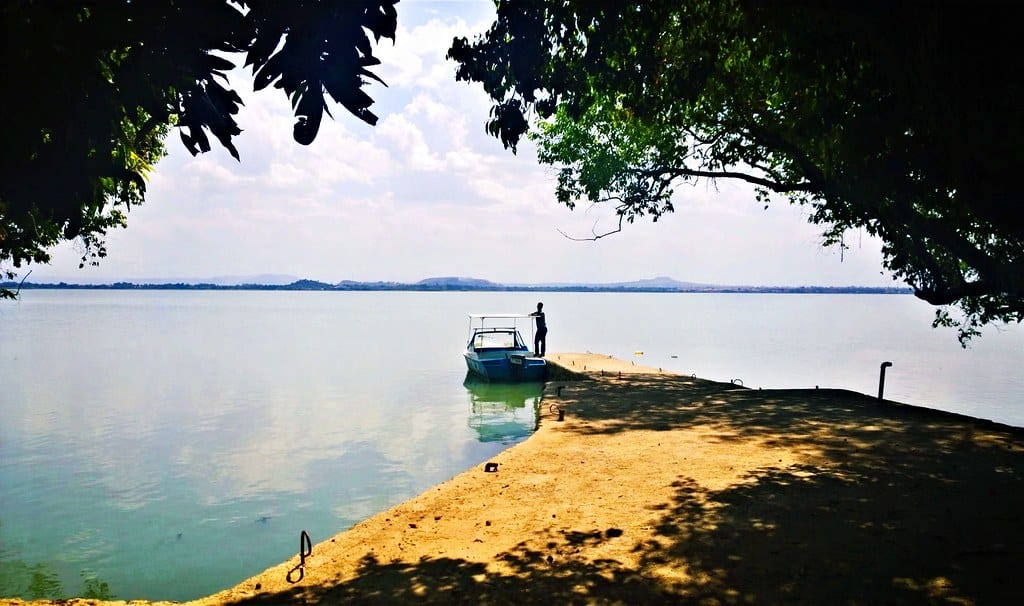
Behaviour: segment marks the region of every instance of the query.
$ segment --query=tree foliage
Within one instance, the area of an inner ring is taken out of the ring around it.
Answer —
[[[456,37],[448,54],[458,63],[457,79],[481,83],[495,103],[486,129],[514,151],[524,133],[536,140],[541,161],[558,167],[557,199],[571,207],[579,200],[614,203],[620,223],[673,211],[673,187],[697,179],[736,178],[753,184],[762,203],[779,194],[811,208],[811,221],[823,226],[826,244],[841,244],[846,231],[859,228],[882,239],[885,268],[915,288],[917,296],[937,306],[936,324],[958,325],[964,344],[983,324],[1024,320],[1024,214],[1017,188],[1022,122],[1020,108],[1024,55],[1015,48],[1016,24],[1004,4],[895,2],[891,3],[807,2],[766,3],[753,0],[650,0],[626,2],[579,0],[499,0],[496,23],[472,41]]]
[[[5,119],[0,204],[0,275],[9,279],[16,277],[15,269],[49,260],[47,249],[64,240],[79,240],[83,263],[95,263],[106,254],[103,239],[108,229],[126,225],[126,211],[144,200],[147,174],[165,153],[164,139],[172,128],[193,155],[211,150],[211,137],[238,159],[233,140],[241,131],[235,119],[243,98],[231,87],[226,75],[240,55],[253,72],[256,91],[271,86],[283,90],[292,103],[296,119],[293,137],[303,145],[314,141],[327,105],[325,94],[365,123],[374,124],[377,118],[369,109],[373,101],[362,88],[368,78],[381,81],[368,69],[377,64],[370,39],[395,38],[397,0],[131,0],[17,0],[0,5],[0,16],[6,36],[3,58],[4,82],[0,113]]]

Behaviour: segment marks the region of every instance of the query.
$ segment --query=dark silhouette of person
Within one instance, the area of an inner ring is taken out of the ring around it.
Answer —
[[[539,357],[544,357],[546,349],[546,338],[547,330],[545,316],[542,302],[538,302],[536,311],[529,314],[534,317],[536,321],[535,344],[535,355]]]

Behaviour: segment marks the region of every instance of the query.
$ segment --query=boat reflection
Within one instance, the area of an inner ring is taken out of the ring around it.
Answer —
[[[469,399],[471,414],[467,424],[477,432],[479,442],[497,442],[510,445],[522,441],[537,429],[539,410],[544,383],[489,383],[481,380],[468,372],[464,382]]]

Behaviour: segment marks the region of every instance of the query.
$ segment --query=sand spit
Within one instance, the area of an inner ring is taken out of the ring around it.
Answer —
[[[619,604],[1005,604],[1019,601],[1017,583],[1024,548],[1024,429],[894,403],[843,390],[757,390],[677,375],[596,354],[552,354],[549,359],[564,370],[546,385],[537,434],[489,461],[454,478],[313,547],[297,583],[299,556],[194,604],[524,604],[528,603]],[[91,600],[64,600],[62,604],[99,604]],[[26,604],[0,598],[0,604]]]

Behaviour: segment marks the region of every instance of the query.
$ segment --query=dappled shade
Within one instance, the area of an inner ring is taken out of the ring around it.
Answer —
[[[320,546],[324,553],[308,584],[270,587],[276,568],[261,576],[265,586],[254,594],[252,584],[217,600],[255,604],[297,600],[318,603],[579,603],[751,603],[755,604],[1012,603],[1024,532],[1024,434],[1022,430],[952,414],[905,406],[842,390],[754,390],[682,376],[617,367],[601,373],[593,355],[586,379],[549,383],[541,409],[542,430],[525,445],[524,456],[510,450],[497,474],[473,470],[370,522],[377,529],[350,542],[345,533]],[[518,524],[519,534],[502,541],[487,530]],[[468,492],[483,494],[484,510],[475,509]],[[566,412],[561,423],[547,409],[553,403]]]

